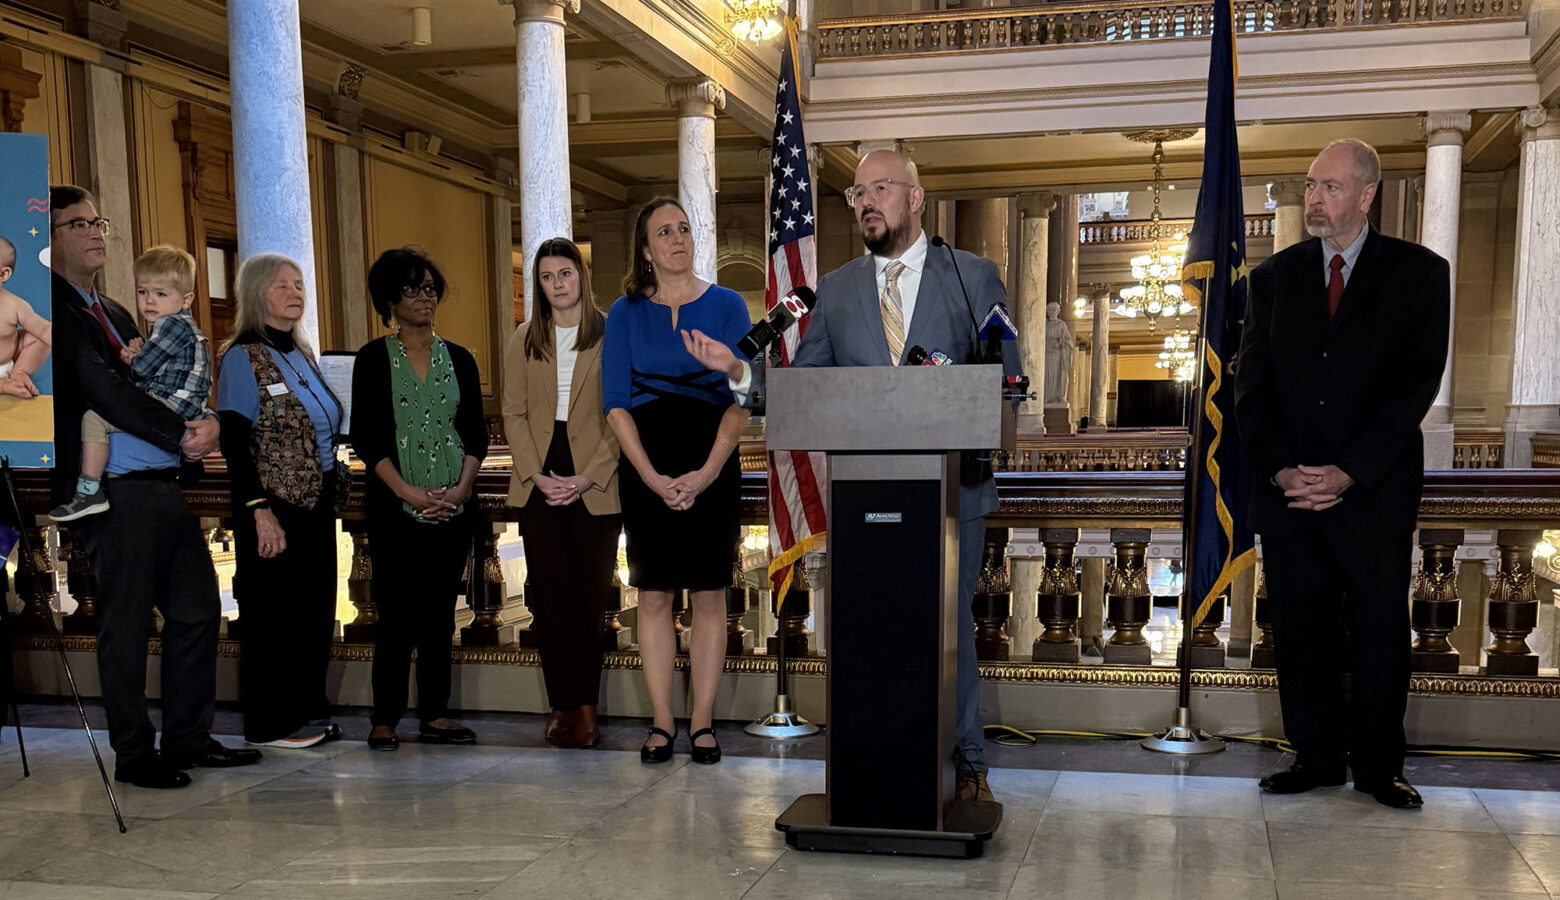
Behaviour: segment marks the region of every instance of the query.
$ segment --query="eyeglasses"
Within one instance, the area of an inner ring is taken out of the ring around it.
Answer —
[[[54,225],[52,229],[69,228],[76,236],[86,236],[90,230],[95,229],[104,237],[111,233],[111,222],[105,218],[90,219],[77,217]]]
[[[432,283],[419,286],[406,285],[401,288],[401,293],[404,299],[414,299],[420,294],[429,299],[438,300],[440,293],[438,287]]]
[[[855,208],[866,199],[874,203],[880,203],[888,196],[891,185],[900,185],[908,187],[915,186],[907,182],[896,181],[891,179],[880,179],[866,186],[856,185],[846,189],[844,196],[848,205]]]

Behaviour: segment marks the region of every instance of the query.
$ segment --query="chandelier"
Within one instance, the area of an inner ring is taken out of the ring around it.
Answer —
[[[1154,331],[1158,317],[1163,315],[1178,316],[1191,312],[1192,306],[1184,297],[1180,281],[1180,272],[1186,246],[1182,244],[1170,245],[1165,242],[1161,230],[1162,215],[1160,205],[1163,182],[1163,142],[1185,139],[1194,135],[1196,130],[1152,130],[1125,134],[1128,139],[1143,143],[1153,143],[1153,181],[1151,185],[1154,202],[1150,227],[1150,245],[1147,253],[1133,257],[1130,262],[1133,277],[1138,283],[1120,290],[1115,312],[1129,318],[1141,315],[1147,319],[1150,331]]]
[[[1178,327],[1173,333],[1164,339],[1164,347],[1155,363],[1156,368],[1164,369],[1174,381],[1182,383],[1191,382],[1195,374],[1195,353],[1193,349],[1196,337],[1188,330]]]
[[[725,13],[725,21],[733,36],[740,41],[750,41],[756,44],[766,42],[778,36],[784,29],[781,20],[784,4],[779,0],[727,0],[729,7]]]

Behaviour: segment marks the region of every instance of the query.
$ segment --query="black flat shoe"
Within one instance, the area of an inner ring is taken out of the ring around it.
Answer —
[[[115,781],[150,789],[171,789],[184,787],[192,783],[189,775],[166,761],[156,757],[144,761],[117,767],[114,774]]]
[[[1307,792],[1319,787],[1342,786],[1346,780],[1346,767],[1341,764],[1334,766],[1308,766],[1297,763],[1289,769],[1263,777],[1259,783],[1261,790],[1267,793],[1281,795]]]
[[[650,727],[649,736],[659,735],[666,739],[666,743],[658,746],[650,746],[647,741],[640,749],[641,762],[656,764],[671,761],[673,754],[673,744],[675,736],[657,727]]]
[[[714,738],[715,734],[713,727],[706,727],[690,734],[691,752],[691,758],[693,762],[703,764],[711,764],[718,763],[722,757],[722,751],[718,744],[712,747],[702,747],[694,743],[700,737],[706,734]]]
[[[262,759],[261,751],[250,748],[230,748],[211,739],[204,747],[198,750],[164,752],[161,757],[170,765],[176,768],[185,769],[196,767],[227,768],[258,764]]]
[[[463,726],[457,726],[449,728],[438,728],[427,725],[419,725],[419,741],[425,743],[464,745],[472,745],[476,743],[477,739],[474,731]]]
[[[1391,808],[1409,810],[1422,808],[1424,799],[1402,776],[1395,776],[1389,779],[1373,782],[1356,782],[1354,789],[1358,792],[1371,794],[1378,803]]]
[[[367,745],[371,750],[388,752],[397,750],[399,746],[399,738],[394,733],[387,737],[377,737],[371,736],[367,738]]]

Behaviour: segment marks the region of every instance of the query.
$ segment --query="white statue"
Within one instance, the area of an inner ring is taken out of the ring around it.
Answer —
[[[1044,402],[1048,405],[1066,405],[1067,396],[1075,349],[1072,335],[1066,323],[1059,319],[1060,303],[1050,301],[1046,306],[1046,336]]]

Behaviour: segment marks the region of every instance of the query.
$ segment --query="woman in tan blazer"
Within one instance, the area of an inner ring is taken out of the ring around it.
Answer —
[[[508,505],[518,507],[528,569],[527,602],[536,618],[544,680],[551,708],[545,735],[550,745],[594,747],[600,740],[597,709],[602,653],[600,632],[612,582],[621,523],[618,489],[619,443],[604,418],[600,360],[605,318],[594,304],[587,271],[577,245],[558,237],[541,244],[533,266],[533,316],[512,337],[505,356],[504,420],[514,463]]]

